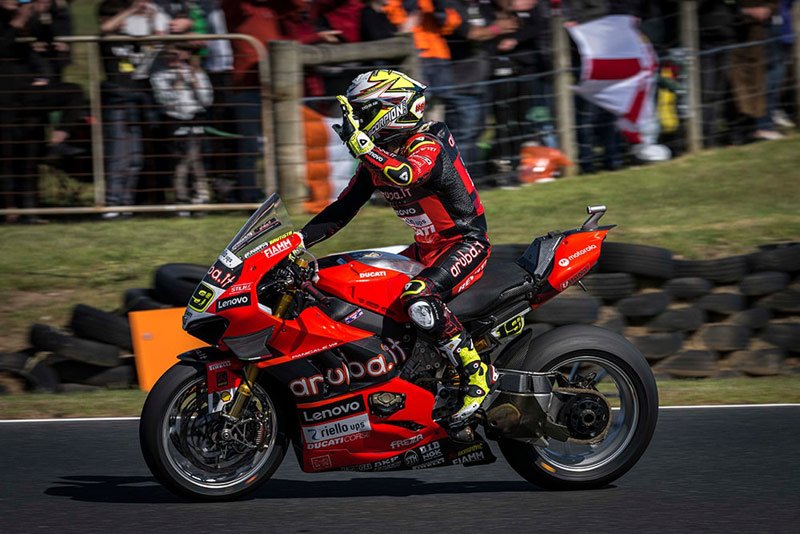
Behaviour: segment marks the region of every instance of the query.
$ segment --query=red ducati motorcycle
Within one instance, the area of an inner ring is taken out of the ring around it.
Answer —
[[[525,314],[580,280],[597,262],[604,237],[613,226],[597,226],[606,207],[588,207],[589,217],[580,228],[538,237],[516,263],[489,259],[482,278],[448,304],[471,334],[482,359],[495,365],[500,375],[467,432],[453,433],[446,421],[459,402],[459,374],[426,337],[412,326],[398,301],[402,288],[423,266],[403,256],[383,251],[346,252],[317,259],[303,249],[280,199],[274,194],[254,213],[221,254],[193,293],[182,322],[185,331],[211,345],[179,355],[179,361],[160,378],[146,400],[140,422],[141,448],[150,470],[162,484],[179,495],[198,500],[234,499],[254,490],[274,474],[291,443],[303,471],[384,471],[457,465],[472,466],[496,461],[488,441],[495,441],[501,454],[523,478],[548,489],[584,489],[605,485],[626,473],[646,450],[657,422],[658,396],[655,381],[643,355],[621,336],[591,325],[568,325],[535,337],[525,325]]]

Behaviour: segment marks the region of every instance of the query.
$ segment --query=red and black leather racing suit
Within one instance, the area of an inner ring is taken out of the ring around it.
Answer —
[[[477,281],[481,276],[490,252],[484,209],[470,177],[461,159],[453,137],[445,124],[440,122],[430,122],[423,125],[407,138],[396,153],[377,147],[359,158],[361,162],[348,186],[335,201],[311,220],[302,230],[306,245],[310,246],[331,236],[347,224],[378,189],[399,217],[415,230],[415,243],[402,253],[426,266],[406,287],[401,297],[407,311],[415,302],[425,301],[432,320],[421,324],[410,314],[416,325],[443,342],[462,332],[463,328],[444,303]]]

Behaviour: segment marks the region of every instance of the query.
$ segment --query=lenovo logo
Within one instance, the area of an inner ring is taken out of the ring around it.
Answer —
[[[246,306],[250,304],[250,294],[242,294],[244,295],[219,300],[217,301],[216,308],[217,312],[236,307]]]
[[[349,415],[359,413],[365,411],[365,406],[361,397],[353,397],[323,407],[301,410],[301,416],[303,423],[317,423],[337,419]]]

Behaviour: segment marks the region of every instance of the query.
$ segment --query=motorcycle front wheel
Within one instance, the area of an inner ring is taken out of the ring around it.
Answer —
[[[147,397],[140,419],[140,444],[145,461],[156,479],[175,494],[193,500],[230,500],[239,498],[255,490],[271,476],[281,463],[288,445],[288,438],[284,430],[283,413],[280,397],[269,393],[258,383],[253,384],[253,395],[237,422],[230,422],[221,412],[209,413],[206,371],[204,366],[181,362],[169,369],[157,382]]]
[[[597,327],[585,325],[572,325],[553,330],[533,340],[521,370],[540,372],[559,372],[565,381],[578,387],[594,389],[602,393],[612,407],[607,431],[596,440],[558,440],[551,438],[534,443],[505,439],[499,441],[501,451],[514,470],[529,481],[543,488],[561,490],[597,488],[606,485],[620,477],[633,467],[647,448],[655,429],[658,413],[658,391],[649,365],[638,349],[620,335]]]

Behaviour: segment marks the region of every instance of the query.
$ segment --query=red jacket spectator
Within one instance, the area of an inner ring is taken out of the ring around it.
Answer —
[[[284,8],[278,13],[284,35],[289,39],[297,41],[303,44],[332,43],[342,42],[342,33],[336,29],[332,29],[325,19],[319,16],[320,10],[328,6],[329,2],[322,6],[316,4],[312,5],[304,0],[296,0]],[[321,96],[325,94],[324,82],[318,75],[309,74],[305,75],[305,96]]]
[[[319,0],[315,5],[317,12],[317,18],[325,20],[330,29],[340,31],[343,42],[361,42],[360,27],[361,12],[365,6],[361,0]]]
[[[267,41],[280,39],[284,38],[280,30],[277,14],[271,5],[282,2],[262,1],[223,0],[222,6],[228,25],[228,30],[232,33],[239,33],[253,36],[266,45]],[[241,40],[231,40],[234,57],[234,67],[233,80],[236,85],[254,87],[259,85],[257,66],[258,56],[254,48],[246,42]]]
[[[286,8],[277,10],[285,35],[289,38],[305,44],[314,44],[322,42],[334,43],[339,42],[358,42],[360,38],[360,13],[363,8],[363,3],[359,0],[321,0],[311,3],[301,0],[296,0],[292,2],[284,2]]]
[[[320,35],[320,31],[315,25],[313,9],[311,5],[303,0],[296,0],[293,2],[286,2],[282,10],[276,10],[280,20],[281,28],[286,38],[305,44],[313,44],[319,42],[326,41],[325,37]]]

